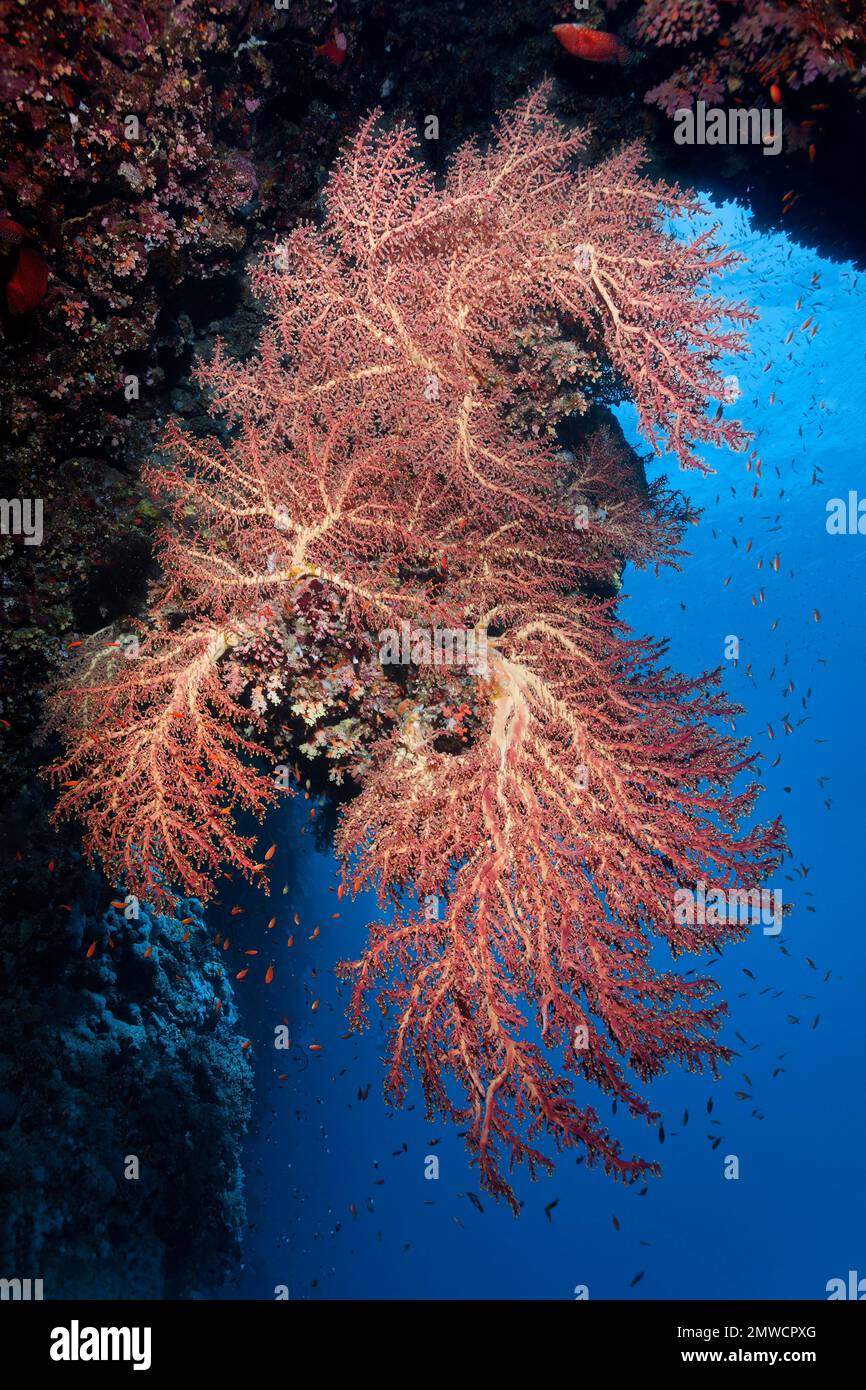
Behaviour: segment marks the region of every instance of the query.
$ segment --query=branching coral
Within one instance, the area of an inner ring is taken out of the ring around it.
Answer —
[[[718,359],[741,346],[750,310],[706,293],[707,280],[734,262],[708,232],[684,242],[665,234],[665,216],[695,209],[693,196],[643,180],[634,146],[594,168],[571,168],[585,141],[547,115],[544,88],[504,117],[490,148],[464,147],[439,188],[415,159],[408,129],[381,130],[372,116],[340,161],[327,190],[324,227],[295,230],[255,278],[271,316],[257,357],[242,365],[219,352],[199,373],[234,426],[227,445],[169,431],[170,468],[151,472],[152,487],[170,493],[172,521],[162,540],[163,573],[140,652],[56,699],[70,747],[51,775],[66,785],[57,812],[85,818],[89,846],[115,878],[158,894],[157,869],[204,895],[221,857],[251,874],[260,869],[222,815],[236,805],[259,810],[274,792],[243,727],[260,717],[242,702],[246,662],[262,651],[266,674],[292,644],[299,604],[330,605],[363,667],[382,628],[460,629],[485,639],[485,669],[406,670],[400,699],[371,745],[361,793],[344,814],[337,843],[355,887],[374,882],[396,916],[375,926],[362,960],[347,965],[357,1022],[375,985],[395,1019],[388,1087],[399,1099],[413,1057],[432,1108],[464,1117],[485,1187],[514,1201],[502,1161],[547,1162],[535,1141],[541,1129],[627,1179],[653,1166],[628,1156],[550,1067],[549,1050],[564,1047],[565,1065],[646,1116],[651,1112],[627,1081],[626,1064],[646,1079],[671,1061],[714,1067],[725,1051],[714,1039],[723,1006],[705,1003],[712,983],[653,971],[649,939],[660,934],[676,956],[741,934],[735,925],[699,931],[674,924],[673,892],[702,876],[751,887],[773,870],[783,849],[779,825],[737,835],[758,790],[731,786],[752,764],[743,743],[716,733],[713,721],[732,717],[712,675],[690,682],[662,668],[663,646],[629,637],[607,592],[622,560],[676,564],[688,506],[659,484],[642,492],[629,482],[611,437],[592,438],[574,460],[550,442],[509,432],[528,329],[539,315],[569,323],[593,352],[608,357],[636,401],[648,438],[695,468],[699,443],[743,445],[744,430],[706,407],[726,394]],[[412,909],[412,893],[442,898],[446,914],[430,922]],[[445,691],[457,748],[428,708]]]

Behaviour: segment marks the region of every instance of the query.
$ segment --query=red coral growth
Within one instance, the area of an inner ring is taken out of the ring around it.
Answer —
[[[659,44],[686,45],[712,34],[719,25],[720,17],[717,0],[684,0],[680,4],[672,5],[664,0],[645,0],[637,19],[637,31],[642,39]]]
[[[861,0],[725,0],[685,0],[673,6],[664,0],[642,0],[633,25],[639,37],[648,44],[676,47],[684,64],[646,96],[669,114],[699,98],[712,102],[731,97],[739,102],[776,82],[794,91],[822,79],[831,82],[844,80],[860,98],[866,90],[863,65],[866,58],[866,37]]]
[[[350,966],[356,1022],[378,980],[383,1008],[396,1012],[388,1088],[399,1099],[414,1058],[433,1109],[465,1118],[485,1187],[514,1201],[500,1160],[547,1163],[535,1142],[542,1129],[627,1179],[653,1167],[626,1155],[550,1066],[548,1051],[563,1047],[566,1070],[593,1081],[642,1116],[651,1113],[628,1083],[625,1066],[648,1078],[672,1060],[713,1069],[726,1052],[714,1039],[723,1005],[705,1003],[712,984],[653,972],[649,940],[659,934],[674,952],[711,948],[739,927],[687,928],[674,922],[674,892],[704,876],[751,887],[775,867],[783,847],[779,825],[737,836],[759,789],[732,790],[734,778],[752,766],[743,743],[717,734],[710,721],[733,716],[712,674],[690,682],[661,668],[662,645],[629,638],[610,598],[621,559],[676,564],[688,506],[659,485],[640,488],[610,436],[592,437],[574,459],[548,441],[510,433],[536,318],[574,325],[596,353],[606,353],[632,392],[651,440],[695,467],[697,442],[743,444],[740,425],[705,415],[708,402],[725,398],[718,359],[740,346],[749,310],[698,292],[734,259],[704,235],[683,244],[663,232],[665,215],[694,208],[693,196],[642,179],[635,147],[592,169],[570,167],[585,141],[546,114],[544,88],[503,119],[492,146],[459,151],[440,189],[416,161],[407,128],[383,133],[371,117],[340,162],[328,186],[324,227],[295,230],[254,280],[271,313],[257,358],[241,365],[218,353],[199,373],[235,426],[226,445],[170,431],[171,468],[151,473],[152,486],[172,494],[151,641],[130,668],[81,679],[58,703],[74,746],[52,775],[68,784],[61,812],[82,815],[109,874],[152,891],[156,866],[205,897],[221,856],[255,873],[249,850],[220,817],[226,801],[260,810],[271,788],[248,768],[243,687],[257,653],[264,669],[251,701],[260,713],[281,689],[291,705],[298,614],[305,612],[313,634],[336,630],[361,669],[385,629],[461,630],[486,644],[482,670],[458,665],[404,670],[395,709],[381,699],[389,660],[371,687],[382,734],[370,749],[361,793],[341,823],[338,849],[396,910],[396,921],[376,925],[364,956]],[[427,922],[407,905],[407,893],[441,897],[446,915]],[[312,674],[300,660],[304,704]],[[338,688],[358,692],[347,671]]]
[[[156,317],[160,299],[151,286],[155,275],[172,284],[194,269],[212,275],[244,244],[243,209],[256,192],[256,177],[250,159],[222,144],[226,116],[214,96],[206,66],[228,57],[243,27],[246,7],[237,0],[112,0],[112,4],[58,0],[49,7],[0,0],[0,138],[5,156],[0,176],[0,200],[16,218],[21,214],[51,251],[52,287],[44,311],[48,333],[38,349],[51,352],[50,366],[42,359],[38,379],[50,378],[54,396],[68,400],[116,385],[120,346],[141,347]],[[37,290],[32,253],[15,287],[13,313],[34,305]]]

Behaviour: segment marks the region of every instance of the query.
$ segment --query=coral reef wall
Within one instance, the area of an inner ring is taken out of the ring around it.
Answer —
[[[178,906],[182,921],[152,914],[142,905],[129,921],[122,901],[100,912],[105,887],[96,873],[77,874],[74,858],[53,847],[3,865],[7,884],[0,955],[0,1037],[0,1197],[5,1215],[0,1234],[1,1268],[43,1280],[45,1297],[154,1298],[208,1291],[233,1269],[244,1212],[239,1156],[251,1091],[250,1069],[236,1032],[236,1013],[223,967],[212,958],[198,902],[189,899]],[[26,797],[14,809],[23,816],[35,809]],[[76,895],[64,900],[70,878],[76,880]]]

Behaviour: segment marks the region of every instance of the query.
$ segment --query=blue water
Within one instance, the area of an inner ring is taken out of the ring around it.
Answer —
[[[660,1160],[664,1173],[643,1196],[561,1156],[554,1176],[533,1183],[519,1170],[520,1218],[483,1196],[479,1212],[465,1194],[480,1192],[461,1140],[443,1124],[428,1124],[415,1086],[405,1110],[394,1113],[381,1099],[382,1028],[349,1039],[334,964],[357,955],[376,906],[371,897],[337,902],[334,856],[314,848],[308,803],[299,798],[268,825],[278,843],[271,899],[234,895],[247,910],[242,918],[214,908],[211,920],[233,937],[226,961],[253,967],[238,989],[258,1098],[245,1161],[250,1223],[235,1295],[271,1299],[282,1284],[293,1298],[573,1298],[576,1285],[587,1285],[591,1298],[824,1298],[827,1280],[866,1267],[861,1007],[864,993],[861,905],[856,876],[861,855],[866,537],[827,534],[826,501],[865,486],[863,461],[866,438],[866,277],[777,237],[754,234],[742,209],[721,208],[725,239],[749,257],[724,288],[759,308],[751,358],[731,362],[743,392],[737,411],[754,431],[763,466],[757,498],[744,455],[714,454],[715,476],[680,475],[674,479],[705,512],[682,574],[626,573],[624,615],[636,631],[670,636],[673,667],[692,673],[723,663],[726,636],[740,636],[740,664],[728,664],[727,690],[748,709],[738,726],[765,755],[761,819],[784,814],[793,854],[775,881],[795,907],[778,939],[756,931],[713,970],[732,1009],[723,1039],[740,1053],[718,1083],[676,1070],[648,1088],[665,1121],[666,1137],[620,1115],[610,1121],[628,1149]],[[292,1049],[274,1051],[273,1029],[288,1018]],[[640,444],[630,407],[619,412],[629,438]],[[439,1180],[424,1178],[427,1155],[439,1157]],[[723,1176],[729,1154],[739,1159],[739,1179]],[[263,987],[264,959],[276,962],[273,985]],[[604,1117],[608,1103],[586,1093]]]

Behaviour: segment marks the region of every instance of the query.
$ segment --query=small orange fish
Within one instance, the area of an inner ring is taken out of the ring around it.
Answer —
[[[115,909],[124,910],[125,905],[122,901],[112,900],[110,906]]]
[[[772,101],[777,106],[781,105],[782,94],[777,82],[773,82],[770,86],[769,90]]]
[[[232,916],[242,915],[244,913],[244,909],[238,905],[232,907],[231,912]]]
[[[337,890],[338,899],[342,899],[344,892],[344,887],[343,883],[339,883]]]
[[[289,936],[287,943],[287,947],[290,948],[293,946],[294,940],[293,936]]]
[[[266,862],[271,860],[276,852],[277,846],[276,842],[274,842],[265,853],[264,858]]]
[[[186,926],[192,924],[194,920],[191,916],[180,920],[180,925]]]
[[[152,948],[150,944],[144,952],[144,958],[149,958],[152,953]]]
[[[182,938],[182,942],[184,943],[189,940],[190,933],[188,929],[184,934]]]
[[[316,1052],[319,1052],[323,1050],[322,1045],[310,1044],[308,1050]]]
[[[96,941],[94,940],[89,947],[86,953],[87,958],[91,958],[94,954],[96,949]]]
[[[299,914],[296,912],[294,915],[293,920],[295,925],[298,926],[299,924]]]
[[[332,919],[339,919],[341,915],[339,912],[336,912],[332,913]]]
[[[68,644],[66,649],[71,650],[80,646],[83,645],[83,639],[79,639]]]
[[[816,623],[820,622],[821,616],[819,610],[815,609],[813,612],[813,618]]]
[[[316,1012],[319,1006],[319,1000],[317,999],[313,1001],[311,1007],[311,1011]]]
[[[276,925],[277,919],[276,917],[272,917],[268,923],[266,929],[269,930],[273,929]]]
[[[236,980],[242,980],[247,976],[248,972],[248,968],[245,968],[237,973],[235,977]]]
[[[241,1045],[241,1050],[247,1050],[251,1045],[251,1041],[248,1040]]]
[[[247,956],[256,956],[259,952],[255,949],[245,950],[244,954]]]
[[[309,937],[311,941],[316,939],[320,933],[320,928],[317,926],[314,931]]]
[[[271,983],[274,977],[274,968],[273,964],[270,964],[266,972],[265,977],[265,982],[268,986]]]
[[[586,61],[604,63],[625,63],[630,55],[628,48],[613,34],[573,23],[563,23],[553,26],[553,32],[559,42],[567,52]]]
[[[780,556],[777,552],[773,558],[772,563],[772,567],[774,571],[778,573],[780,568]]]

